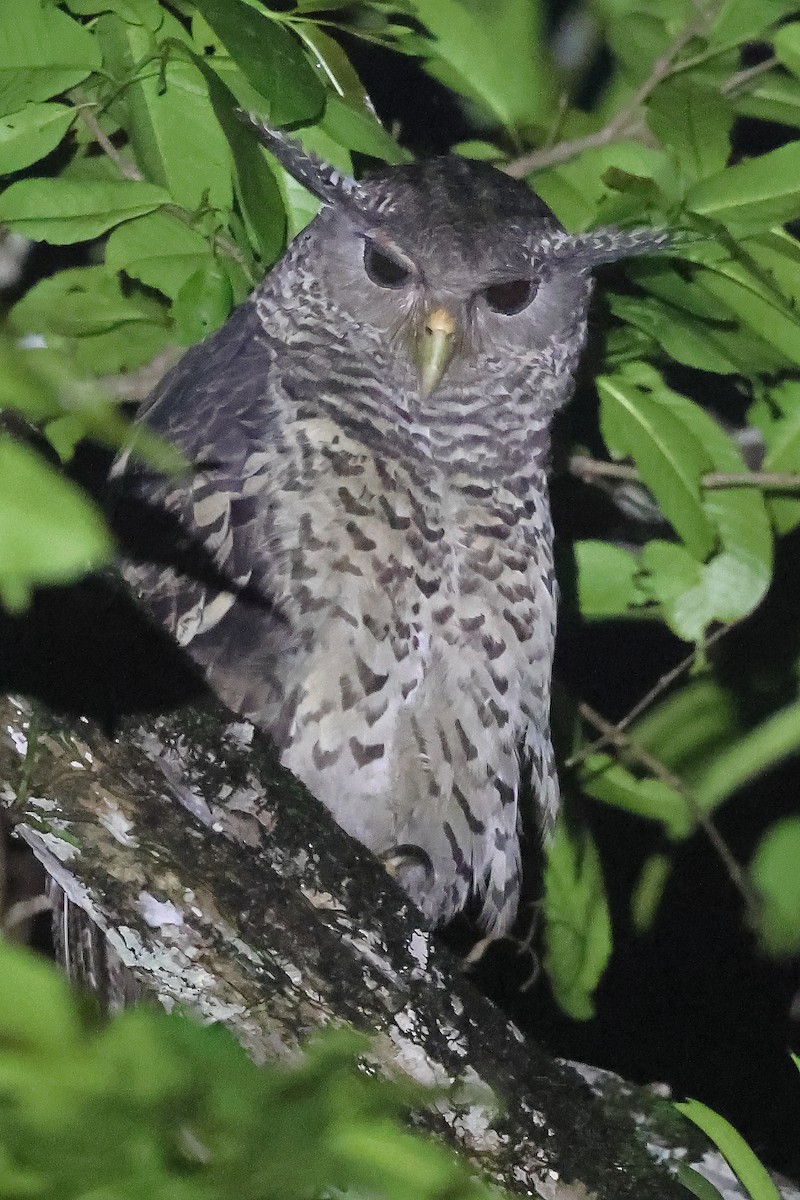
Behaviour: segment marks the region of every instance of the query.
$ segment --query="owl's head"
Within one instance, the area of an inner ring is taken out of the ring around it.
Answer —
[[[550,395],[552,410],[566,399],[583,339],[593,269],[601,263],[662,248],[670,241],[667,231],[607,229],[581,235],[568,235],[545,203],[525,184],[483,163],[452,156],[392,167],[358,182],[308,154],[297,141],[271,129],[258,117],[247,117],[265,144],[291,174],[324,203],[314,225],[315,269],[324,281],[325,292],[357,332],[362,346],[372,343],[382,359],[391,361],[393,386],[423,407],[430,396],[441,406],[449,394],[480,391],[486,399],[519,392],[536,373],[538,395]]]

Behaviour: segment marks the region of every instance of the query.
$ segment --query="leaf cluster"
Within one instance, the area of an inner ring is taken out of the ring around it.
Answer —
[[[293,1067],[256,1067],[224,1026],[202,1027],[185,1016],[139,1006],[102,1025],[85,1013],[53,966],[0,941],[0,1196],[13,1200],[74,1200],[88,1196],[102,1200],[304,1200],[336,1194],[402,1200],[482,1200],[499,1194],[476,1182],[470,1170],[440,1145],[407,1130],[401,1121],[411,1109],[432,1103],[431,1094],[407,1084],[389,1082],[362,1068],[369,1041],[350,1030],[332,1030],[315,1042]]]

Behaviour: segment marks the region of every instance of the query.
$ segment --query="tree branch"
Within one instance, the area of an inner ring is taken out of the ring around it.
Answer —
[[[700,485],[708,491],[734,487],[757,487],[765,490],[784,491],[800,491],[800,474],[784,472],[745,471],[741,472],[713,472],[702,475]],[[635,466],[598,460],[584,454],[574,454],[569,459],[568,466],[570,473],[587,483],[600,478],[643,483]]]
[[[652,776],[660,780],[683,797],[697,824],[701,827],[724,866],[729,877],[745,902],[753,922],[757,923],[760,903],[750,884],[746,874],[717,829],[715,824],[696,796],[680,777],[670,770],[662,761],[636,742],[616,724],[609,722],[583,701],[578,708],[579,715],[623,756],[643,767]]]
[[[94,923],[94,940],[163,1003],[188,1005],[204,1020],[223,1020],[258,1061],[295,1058],[305,1037],[323,1025],[345,1021],[372,1032],[372,1068],[389,1075],[405,1074],[447,1088],[446,1098],[419,1120],[512,1194],[568,1200],[587,1193],[605,1200],[677,1200],[685,1194],[664,1166],[652,1163],[643,1145],[663,1162],[674,1151],[676,1117],[661,1118],[658,1099],[644,1088],[629,1103],[636,1123],[592,1096],[577,1072],[545,1055],[472,987],[391,879],[268,754],[251,728],[215,705],[130,724],[110,742],[84,720],[68,723],[44,718],[33,749],[26,749],[31,713],[26,703],[0,700],[0,799],[24,839],[67,895]],[[98,962],[92,940],[84,938],[71,961]],[[17,784],[24,769],[29,787],[17,799]]]
[[[641,132],[646,126],[640,109],[657,86],[673,72],[677,58],[686,45],[706,27],[719,7],[718,0],[711,0],[701,6],[696,16],[677,35],[659,58],[655,60],[649,74],[627,102],[601,129],[582,137],[567,140],[550,147],[544,147],[515,159],[503,168],[512,177],[521,178],[533,172],[571,160],[588,149],[596,148]]]

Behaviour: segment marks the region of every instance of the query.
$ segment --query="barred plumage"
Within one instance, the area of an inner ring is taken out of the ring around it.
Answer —
[[[557,603],[546,473],[550,418],[568,398],[585,332],[592,248],[583,234],[578,262],[570,260],[570,239],[530,189],[483,165],[450,158],[396,168],[356,185],[324,167],[314,187],[314,159],[302,154],[296,172],[327,204],[246,304],[206,343],[189,351],[144,408],[140,419],[179,446],[197,467],[191,475],[170,480],[125,457],[114,470],[126,497],[159,515],[163,539],[181,547],[177,563],[147,549],[124,572],[155,619],[174,633],[228,704],[270,732],[287,764],[355,837],[393,862],[406,889],[433,923],[447,920],[475,895],[486,931],[503,934],[513,922],[520,888],[519,793],[530,775],[538,809],[532,820],[545,835],[558,811],[558,788],[549,731],[549,701]],[[627,236],[610,231],[598,243],[598,258],[606,260],[613,237],[624,254]],[[292,143],[283,139],[280,160],[291,169]]]

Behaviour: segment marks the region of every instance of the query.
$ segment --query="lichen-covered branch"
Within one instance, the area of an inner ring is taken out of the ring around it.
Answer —
[[[467,1154],[476,1165],[515,1195],[670,1198],[686,1194],[663,1166],[656,1166],[635,1132],[630,1111],[595,1097],[576,1071],[547,1057],[469,984],[456,960],[437,944],[407,899],[374,859],[343,833],[324,810],[272,758],[253,729],[214,705],[130,723],[111,741],[86,720],[60,723],[17,699],[0,700],[0,800],[24,839],[68,898],[92,919],[95,939],[147,991],[167,1006],[188,1005],[204,1020],[225,1022],[258,1061],[294,1058],[306,1037],[329,1023],[349,1022],[373,1035],[372,1056],[376,1068],[390,1076],[405,1075],[447,1089],[447,1100],[419,1120]],[[71,960],[97,962],[89,947],[67,946]],[[656,1109],[648,1118],[648,1142],[661,1139]],[[68,916],[61,936],[72,937]]]

